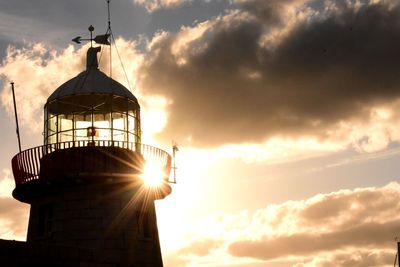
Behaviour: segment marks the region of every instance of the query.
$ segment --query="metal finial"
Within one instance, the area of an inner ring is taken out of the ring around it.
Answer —
[[[91,24],[88,29],[90,32],[90,37],[91,47],[93,47],[93,34],[94,28]]]

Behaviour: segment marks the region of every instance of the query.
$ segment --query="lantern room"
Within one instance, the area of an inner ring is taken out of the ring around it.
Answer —
[[[44,108],[44,145],[68,142],[80,142],[88,145],[93,144],[99,141],[111,144],[115,141],[130,144],[141,144],[140,107],[136,98],[128,89],[102,72],[98,68],[97,54],[100,50],[100,47],[90,47],[87,53],[87,68],[77,76],[63,84],[50,95]]]

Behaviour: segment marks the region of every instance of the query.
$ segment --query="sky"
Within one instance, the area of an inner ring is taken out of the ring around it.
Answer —
[[[165,267],[203,266],[268,267],[393,266],[396,250],[395,238],[400,235],[400,0],[111,0],[111,21],[116,44],[112,53],[112,77],[131,89],[142,105],[143,143],[157,146],[171,152],[171,139],[179,144],[177,180],[170,196],[157,202],[158,225]],[[15,81],[23,150],[42,144],[43,107],[47,98],[57,87],[83,70],[87,45],[72,44],[71,39],[77,36],[88,36],[88,25],[94,25],[96,34],[104,34],[107,28],[107,1],[91,0],[77,1],[43,0],[32,1],[0,0],[0,117],[1,135],[0,170],[0,238],[25,240],[29,207],[11,198],[14,185],[10,161],[18,151],[9,81]],[[99,68],[108,74],[109,53],[104,48]]]

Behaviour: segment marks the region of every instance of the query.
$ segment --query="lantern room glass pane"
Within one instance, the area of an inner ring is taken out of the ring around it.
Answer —
[[[56,143],[57,139],[56,141],[56,134],[52,134],[54,135],[50,135],[48,138],[48,143]]]
[[[125,142],[127,139],[127,132],[120,130],[118,130],[114,129],[113,132],[113,140],[116,141],[121,141]]]
[[[95,140],[111,140],[111,126],[110,119],[111,117],[109,113],[107,114],[97,114],[93,115],[94,119],[93,124],[97,132],[97,135],[95,136]]]
[[[126,133],[127,125],[127,121],[126,114],[122,113],[114,113],[112,114],[113,128],[113,140],[118,141],[127,141],[127,131]]]
[[[129,142],[135,142],[135,135],[133,133],[129,133]]]
[[[128,118],[128,131],[133,133],[135,128],[135,118],[133,116],[129,115]]]
[[[50,117],[48,121],[49,121],[48,124],[48,131],[50,135],[54,134],[56,133],[57,125],[57,119],[56,115],[52,114],[50,114]]]
[[[122,130],[126,129],[126,114],[122,113],[113,113],[112,116],[113,124],[113,128],[115,129]]]
[[[75,126],[75,140],[78,141],[84,141],[89,140],[88,133],[88,127],[92,126],[91,117],[90,113],[89,115],[85,114],[87,115],[75,115],[75,122],[74,120]]]
[[[73,130],[72,132],[73,124],[73,117],[72,115],[68,115],[60,114],[58,117],[58,129],[59,134],[58,139],[59,142],[64,142],[73,141]]]

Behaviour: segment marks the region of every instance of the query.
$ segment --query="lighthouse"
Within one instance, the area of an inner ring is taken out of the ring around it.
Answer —
[[[57,88],[48,98],[44,108],[44,118],[43,145],[22,151],[12,158],[12,167],[16,185],[12,197],[22,202],[30,204],[30,213],[27,240],[24,246],[27,251],[37,247],[46,248],[48,252],[38,252],[51,258],[48,262],[62,266],[61,262],[71,262],[70,266],[97,266],[156,267],[163,266],[156,219],[155,201],[164,198],[172,192],[168,180],[171,167],[171,156],[162,149],[141,143],[141,127],[140,106],[136,97],[125,87],[99,70],[98,57],[101,48],[92,46],[87,50],[86,69]],[[148,184],[144,178],[150,175],[153,182]]]

